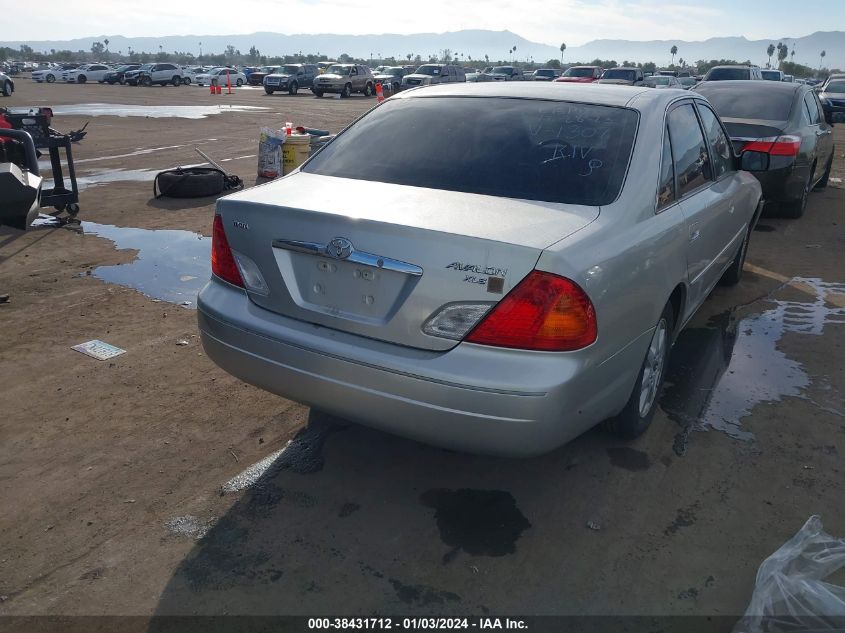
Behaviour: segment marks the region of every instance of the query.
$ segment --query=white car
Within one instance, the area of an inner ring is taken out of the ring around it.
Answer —
[[[40,83],[44,82],[48,83],[52,83],[61,78],[63,73],[78,66],[74,64],[65,64],[61,66],[55,66],[41,70],[33,71],[31,76],[32,80]]]
[[[199,86],[208,85],[213,85],[226,86],[230,82],[232,86],[242,86],[246,81],[246,76],[241,72],[234,69],[219,67],[207,72],[196,76],[195,81]],[[227,82],[227,73],[229,77]]]
[[[182,67],[182,72],[183,84],[188,85],[196,82],[197,75],[204,74],[208,72],[205,68],[198,66],[192,67]]]
[[[96,80],[100,83],[104,83],[105,75],[111,70],[108,66],[101,64],[85,64],[76,68],[63,71],[61,77],[62,81],[70,83],[78,83],[82,84],[87,82]]]

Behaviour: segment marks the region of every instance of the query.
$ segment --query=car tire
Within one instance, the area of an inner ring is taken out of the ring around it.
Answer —
[[[242,87],[244,82],[243,81],[240,77],[236,81],[236,86],[238,87]]]
[[[125,78],[121,77],[118,81],[119,84],[121,85],[125,85],[126,83],[126,82]]]
[[[152,79],[149,77],[144,77],[143,79],[139,80],[138,84],[147,87],[151,87],[153,84]]]
[[[352,92],[352,85],[350,84],[346,84],[343,88],[341,92],[341,98],[348,98],[351,96]]]
[[[720,285],[729,287],[737,285],[741,279],[744,267],[748,246],[753,228],[753,221],[747,232],[734,259],[727,270],[723,274],[719,281]]]
[[[210,81],[210,85],[216,87],[218,84],[218,79],[211,79]]]
[[[10,81],[5,81],[3,85],[2,91],[2,95],[6,97],[11,97],[13,92],[12,87],[12,85]]]
[[[619,414],[603,423],[607,430],[620,437],[627,439],[633,439],[639,436],[649,427],[657,409],[669,359],[674,329],[674,314],[671,304],[667,303],[655,327],[644,359],[632,392],[625,406]]]
[[[363,93],[365,97],[371,97],[374,93],[373,83],[367,82],[364,89]]]
[[[84,75],[79,75],[77,79],[77,82],[80,84],[85,84],[87,81],[87,77]]]
[[[183,85],[189,86],[190,84],[191,86],[192,81],[190,77],[184,77],[182,80]]]
[[[48,83],[52,83],[56,80],[54,75],[50,74],[48,74],[47,76],[46,74],[45,81]]]
[[[814,190],[821,190],[827,187],[832,167],[833,157],[835,154],[835,146],[832,150],[831,155],[826,165],[824,173],[822,177],[814,187]]]
[[[288,89],[289,95],[294,96],[297,94],[298,90],[298,83],[295,81],[290,84]]]
[[[803,216],[805,211],[810,191],[812,180],[812,172],[806,182],[803,188],[802,194],[800,198],[796,200],[781,203],[780,208],[780,213],[781,217],[792,219],[797,219]]]
[[[175,86],[180,86],[182,85],[182,81],[181,77],[177,76],[174,76],[171,81],[172,85]]]
[[[312,90],[313,94],[318,98],[322,98],[324,94],[323,91],[319,90]]]
[[[175,170],[162,172],[157,175],[155,184],[161,195],[176,198],[193,198],[213,196],[220,194],[225,188],[225,175],[216,169],[200,168],[188,168],[190,169]]]
[[[264,89],[264,90],[267,95],[271,95],[274,94],[275,90],[271,88],[269,88],[265,86]]]

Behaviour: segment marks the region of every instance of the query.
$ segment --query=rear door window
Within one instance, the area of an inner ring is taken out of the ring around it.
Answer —
[[[661,166],[657,197],[657,210],[659,211],[674,202],[675,198],[675,174],[669,133],[667,128],[664,133],[664,137]]]
[[[808,110],[809,115],[811,124],[819,124],[821,121],[821,119],[818,107],[811,93],[807,93],[804,98],[805,103]]]
[[[303,172],[346,178],[512,198],[587,205],[605,205],[616,199],[624,181],[638,125],[638,112],[625,108],[552,101],[506,98],[454,97],[420,97],[387,101],[355,123],[305,165]],[[403,143],[383,144],[383,137],[403,138]],[[443,138],[449,139],[448,160],[444,157]]]
[[[711,169],[707,147],[698,119],[691,104],[683,104],[673,109],[670,113],[668,119],[674,162],[678,183],[678,198],[682,197],[707,183],[711,178]]]
[[[710,158],[712,162],[713,178],[718,179],[733,168],[732,150],[727,137],[717,117],[709,107],[699,103],[698,108],[702,121],[706,137],[710,150]]]

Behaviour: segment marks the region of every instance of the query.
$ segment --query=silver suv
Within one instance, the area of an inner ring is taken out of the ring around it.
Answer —
[[[366,96],[373,96],[375,83],[373,75],[370,69],[366,66],[355,64],[333,64],[327,68],[325,72],[314,79],[312,92],[318,97],[322,97],[324,93],[338,93],[343,97],[349,97],[354,92],[362,93]]]
[[[761,70],[758,66],[738,65],[724,65],[711,68],[704,76],[703,81],[738,80],[764,80]]]
[[[426,64],[421,66],[412,74],[403,77],[402,84],[402,88],[409,88],[426,85],[459,82],[466,82],[466,75],[464,69],[459,66],[448,64]]]

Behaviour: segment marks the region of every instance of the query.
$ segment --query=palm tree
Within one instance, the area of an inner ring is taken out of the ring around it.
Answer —
[[[823,59],[826,55],[826,51],[824,50],[822,50],[820,54],[820,64],[819,69],[820,71],[823,63]]]
[[[771,59],[775,51],[775,47],[773,44],[769,44],[767,48],[768,62],[768,67],[771,68]]]
[[[672,56],[672,65],[674,65],[674,58],[678,51],[678,47],[675,45],[673,45],[670,50],[670,52]]]
[[[563,63],[563,56],[565,51],[567,47],[565,43],[561,43],[560,47],[561,57],[561,66]]]

